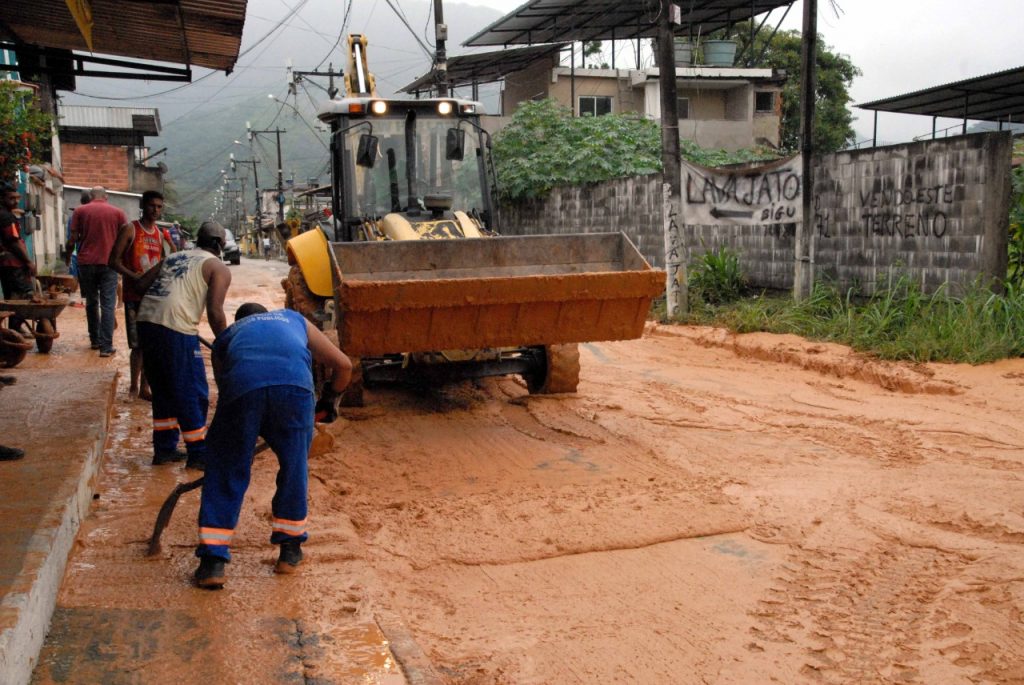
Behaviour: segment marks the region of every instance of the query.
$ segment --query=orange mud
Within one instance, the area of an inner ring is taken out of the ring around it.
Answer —
[[[396,660],[423,667],[426,683],[1024,683],[1024,517],[1024,430],[1018,414],[1024,401],[1024,359],[979,366],[881,364],[837,346],[766,334],[735,336],[716,330],[649,326],[642,341],[581,345],[581,384],[575,396],[531,397],[516,378],[423,391],[367,390],[367,407],[344,412],[311,460],[311,537],[302,574],[274,577],[268,519],[275,467],[270,453],[258,457],[224,591],[213,593],[190,588],[197,493],[184,494],[164,539],[164,557],[146,561],[144,546],[159,504],[176,482],[192,478],[178,467],[149,467],[148,405],[126,399],[123,377],[97,500],[69,565],[37,682],[233,682],[403,683]],[[284,266],[246,260],[234,273],[228,312],[247,298],[280,304]],[[100,366],[108,361],[64,349],[87,347],[81,310],[67,310],[51,364]],[[115,363],[128,367],[123,349]]]

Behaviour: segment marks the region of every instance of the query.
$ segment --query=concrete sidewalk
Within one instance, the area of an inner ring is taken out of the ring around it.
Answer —
[[[112,370],[85,371],[26,369],[4,370],[4,374],[17,376],[17,384],[0,389],[0,443],[26,450],[24,460],[0,463],[0,681],[7,685],[28,683],[45,639],[70,550],[82,519],[88,512],[106,439],[117,374]]]

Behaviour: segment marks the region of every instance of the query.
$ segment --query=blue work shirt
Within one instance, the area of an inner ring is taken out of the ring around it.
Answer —
[[[292,310],[283,309],[248,316],[234,323],[218,336],[213,347],[213,355],[218,358],[219,403],[228,403],[253,390],[276,385],[290,385],[313,391],[314,387],[311,366],[312,357],[308,347],[306,321],[302,315]]]

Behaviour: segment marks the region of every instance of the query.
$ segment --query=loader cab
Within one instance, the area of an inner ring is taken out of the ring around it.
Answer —
[[[494,179],[490,156],[490,137],[479,124],[480,103],[452,98],[421,100],[400,100],[372,97],[353,97],[329,101],[321,110],[318,117],[331,127],[332,202],[334,209],[335,241],[476,237],[494,230]]]

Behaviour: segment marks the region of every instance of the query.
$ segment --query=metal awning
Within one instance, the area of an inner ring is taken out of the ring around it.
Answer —
[[[452,87],[475,84],[491,83],[500,80],[509,74],[523,70],[535,62],[558,54],[568,43],[551,44],[462,55],[449,58],[447,65],[448,84]],[[436,88],[437,84],[433,73],[428,73],[402,88],[400,92],[430,91]]]
[[[656,36],[660,3],[616,0],[530,0],[517,9],[493,23],[467,40],[463,45],[476,46],[526,45],[572,41],[631,39]],[[704,34],[792,4],[794,0],[688,0],[681,3],[682,17],[676,33],[682,35],[699,32]]]
[[[0,40],[28,47],[81,51],[209,68],[231,72],[239,53],[247,0],[92,0],[87,4],[91,11],[91,51],[65,0],[5,0],[0,19]]]
[[[1024,66],[1004,71],[925,89],[907,94],[856,105],[860,109],[898,113],[904,113],[951,118],[990,121],[1024,121]]]

